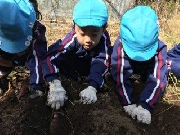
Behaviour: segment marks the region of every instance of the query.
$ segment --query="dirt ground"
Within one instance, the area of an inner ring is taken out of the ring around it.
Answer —
[[[65,106],[58,111],[53,111],[50,107],[46,105],[46,99],[47,95],[48,87],[45,86],[45,92],[43,97],[38,98],[34,100],[29,99],[27,93],[25,93],[25,96],[19,99],[16,96],[18,92],[17,90],[20,86],[24,86],[25,91],[29,84],[28,71],[25,69],[18,69],[18,73],[14,72],[9,80],[9,89],[4,95],[0,97],[0,135],[48,135],[52,134],[57,135],[153,135],[180,135],[180,104],[179,102],[172,104],[170,104],[161,100],[159,104],[156,105],[154,110],[152,114],[152,123],[149,125],[139,123],[128,116],[123,110],[118,100],[115,92],[114,85],[112,81],[110,76],[106,76],[106,80],[108,80],[102,90],[97,95],[98,99],[96,103],[89,105],[84,105],[79,102],[79,93],[82,89],[86,87],[86,81],[82,78],[77,83],[67,78],[62,78],[62,83],[64,87],[67,91],[68,99],[65,104]],[[138,83],[135,85],[135,89],[142,88],[142,84]]]

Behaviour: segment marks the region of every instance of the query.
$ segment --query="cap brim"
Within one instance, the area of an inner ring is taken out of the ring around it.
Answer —
[[[0,43],[1,41],[0,45],[0,49],[1,49],[6,52],[11,53],[18,53],[25,50],[26,48],[27,50],[27,47],[31,44],[25,45],[26,40],[27,42],[27,38],[26,36],[23,40],[23,38],[18,40],[12,41],[8,40],[4,38],[0,37]]]
[[[132,59],[136,61],[146,61],[152,58],[156,53],[158,46],[158,41],[156,42],[155,43],[152,47],[147,50],[141,51],[135,51],[131,49],[127,46],[125,42],[122,42],[124,50],[128,56]]]
[[[102,27],[106,22],[106,20],[103,21],[102,19],[102,21],[94,19],[75,19],[74,21],[78,26],[83,27],[89,26]]]

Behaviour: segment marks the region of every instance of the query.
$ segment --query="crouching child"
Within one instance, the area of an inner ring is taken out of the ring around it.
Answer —
[[[163,42],[158,39],[159,33],[159,29],[158,18],[154,10],[147,6],[136,6],[136,7],[126,12],[122,17],[120,25],[120,34],[115,42],[111,59],[111,72],[115,82],[116,82],[116,91],[121,104],[125,112],[133,118],[142,123],[149,124],[151,123],[151,114],[155,106],[159,101],[164,91],[165,87],[167,83],[167,74],[166,76],[167,70],[166,66],[167,46]],[[142,91],[138,100],[136,100],[132,95],[134,90],[131,82],[131,78],[133,74],[139,75],[145,83],[145,85]]]

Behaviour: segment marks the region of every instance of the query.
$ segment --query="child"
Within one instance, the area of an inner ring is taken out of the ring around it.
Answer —
[[[24,66],[26,62],[30,72],[30,81],[32,92],[29,98],[34,98],[42,95],[42,88],[43,78],[41,69],[41,65],[43,56],[47,54],[47,44],[45,36],[45,32],[46,30],[45,26],[35,19],[39,19],[40,13],[37,8],[37,0],[1,0],[0,5],[1,12],[0,13],[0,45],[0,67],[1,79],[7,76],[15,66]],[[6,89],[1,89],[2,94]]]
[[[166,64],[165,66],[167,53],[166,51],[167,47],[163,42],[158,39],[159,33],[158,18],[154,10],[147,6],[136,6],[136,7],[126,12],[122,17],[120,28],[120,35],[115,42],[111,59],[111,63],[112,71],[111,71],[113,78],[117,84],[116,86],[116,90],[118,94],[118,97],[124,109],[133,119],[137,118],[138,121],[143,123],[150,124],[151,122],[151,113],[154,107],[154,105],[158,103],[162,95],[167,82],[166,69],[167,71]],[[134,74],[140,75],[146,83],[144,89],[141,93],[139,101],[135,101],[132,96],[133,89],[130,78]]]
[[[180,44],[178,44],[176,45],[167,52],[167,64],[169,71],[171,71],[179,80],[180,76]]]
[[[66,91],[61,84],[61,80],[58,80],[59,74],[63,74],[68,76],[77,81],[79,75],[84,76],[88,76],[87,80],[88,80],[88,87],[80,92],[81,101],[85,104],[89,104],[95,102],[96,102],[97,98],[96,93],[102,86],[104,82],[103,79],[104,75],[107,71],[109,66],[110,54],[111,47],[110,44],[110,38],[108,33],[106,30],[107,26],[108,14],[108,10],[105,3],[101,0],[81,0],[75,5],[73,15],[74,26],[70,32],[66,36],[63,40],[59,40],[55,43],[49,47],[47,57],[45,62],[43,66],[43,70],[45,70],[44,75],[45,80],[50,83],[50,89],[48,95],[48,105],[57,110],[64,105],[64,101],[67,99],[66,95]]]

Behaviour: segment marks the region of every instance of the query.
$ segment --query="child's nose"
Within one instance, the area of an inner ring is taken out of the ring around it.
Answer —
[[[91,43],[92,41],[90,37],[88,36],[85,37],[85,42],[87,43]]]

